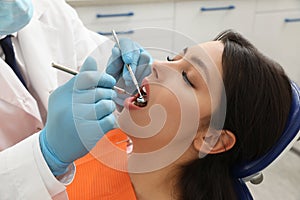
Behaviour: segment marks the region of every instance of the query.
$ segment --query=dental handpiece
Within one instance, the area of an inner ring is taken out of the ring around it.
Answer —
[[[137,101],[141,103],[145,103],[146,102],[141,93],[137,80],[134,74],[130,65],[128,64],[126,64],[126,67],[129,72],[135,86],[138,92],[139,96],[137,99]],[[120,51],[121,51],[121,48],[119,40],[116,34],[115,30],[112,30],[112,34],[115,41]]]
[[[53,67],[60,70],[68,73],[74,75],[76,75],[80,72],[77,71],[62,65],[58,64],[52,63],[52,67]],[[113,89],[120,94],[124,94],[133,95],[131,94],[122,88],[115,86],[113,86]]]

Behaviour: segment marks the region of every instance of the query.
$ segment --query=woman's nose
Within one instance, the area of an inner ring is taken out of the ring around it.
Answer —
[[[159,78],[159,71],[158,73],[159,69],[160,62],[159,61],[155,61],[153,62],[151,68],[152,66],[152,73],[156,80],[157,79]]]
[[[180,65],[178,62],[174,62],[158,61],[154,61],[152,65],[152,76],[159,82],[164,82],[176,79],[178,78],[178,74],[181,74],[180,69],[181,71]]]
[[[155,78],[158,79],[158,73],[156,68],[154,66],[152,69],[152,72]]]

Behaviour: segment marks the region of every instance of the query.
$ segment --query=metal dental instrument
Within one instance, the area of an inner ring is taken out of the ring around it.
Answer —
[[[145,103],[146,102],[141,93],[138,83],[134,74],[130,65],[128,64],[126,64],[127,69],[129,72],[135,86],[138,92],[139,96],[137,99],[137,101],[141,103]],[[112,30],[112,34],[115,41],[120,51],[121,51],[121,48],[119,40],[116,34],[115,30]]]
[[[73,75],[77,75],[79,72],[77,71],[62,65],[58,64],[52,63],[52,67],[54,67],[55,68],[63,71]],[[122,88],[115,86],[113,86],[113,89],[120,94],[124,94],[133,95],[131,94]]]
[[[58,64],[52,63],[52,67],[54,67],[55,68],[63,71],[73,75],[76,75],[80,72],[77,71],[62,65]]]

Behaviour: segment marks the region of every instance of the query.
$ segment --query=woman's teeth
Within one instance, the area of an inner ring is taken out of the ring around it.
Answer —
[[[142,93],[143,92],[146,96],[147,94],[145,86],[142,86],[141,89]]]

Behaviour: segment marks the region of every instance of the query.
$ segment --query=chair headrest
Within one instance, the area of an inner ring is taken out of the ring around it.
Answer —
[[[260,158],[250,162],[239,165],[234,167],[233,171],[234,177],[242,179],[257,174],[271,164],[275,159],[279,157],[282,152],[286,149],[289,149],[292,145],[298,138],[300,133],[299,131],[300,127],[300,90],[296,83],[292,82],[291,81],[292,99],[291,106],[288,119],[283,133],[277,142],[265,155]]]

